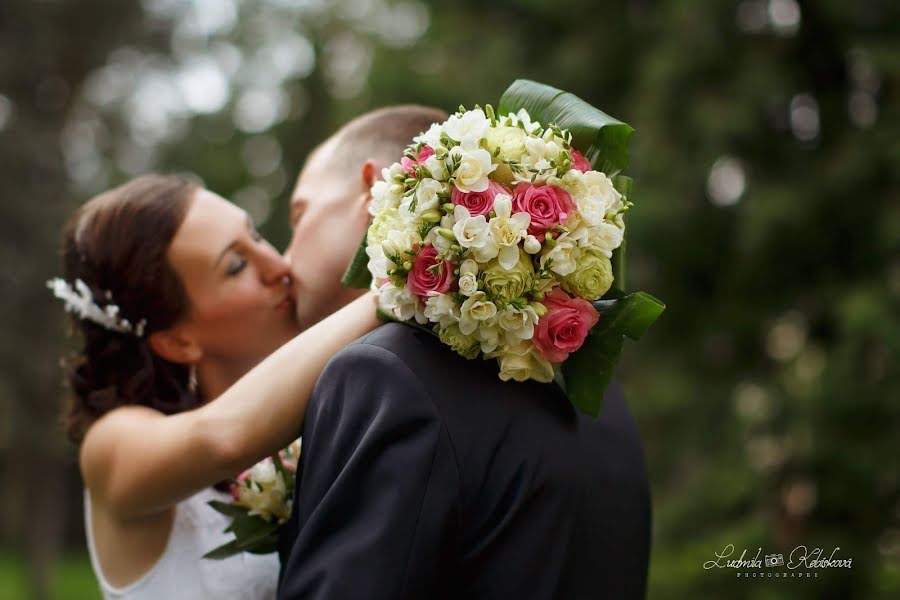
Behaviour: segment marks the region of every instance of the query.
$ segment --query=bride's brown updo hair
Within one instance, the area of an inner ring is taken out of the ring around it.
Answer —
[[[83,344],[80,351],[66,359],[66,375],[71,392],[63,417],[66,434],[75,444],[80,444],[88,428],[106,412],[123,405],[144,405],[169,415],[196,407],[200,402],[188,389],[188,367],[164,360],[152,351],[146,339],[154,332],[170,327],[187,314],[189,303],[184,286],[167,259],[167,250],[186,215],[198,186],[190,180],[175,176],[145,175],[95,197],[79,208],[64,228],[62,246],[64,279],[71,284],[79,278],[90,287],[95,301],[102,307],[107,304],[117,304],[120,316],[134,323],[146,319],[143,335],[113,331],[86,319],[73,318],[75,327],[82,334]]]

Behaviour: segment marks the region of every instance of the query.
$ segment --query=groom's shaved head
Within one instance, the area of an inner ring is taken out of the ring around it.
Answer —
[[[418,105],[398,105],[378,109],[362,115],[345,124],[334,134],[314,150],[309,162],[320,153],[327,153],[330,167],[344,173],[358,171],[366,161],[372,160],[382,168],[398,161],[406,147],[411,143],[413,138],[428,129],[432,123],[445,121],[449,114],[439,109]]]
[[[296,296],[297,317],[302,327],[306,328],[338,309],[363,292],[342,286],[340,280],[368,226],[369,218],[368,210],[369,190],[374,180],[380,179],[381,169],[399,160],[414,137],[428,129],[432,123],[446,121],[447,113],[438,109],[419,105],[399,105],[374,110],[348,122],[310,154],[298,178],[291,200],[291,218],[293,237],[286,254],[291,259]]]

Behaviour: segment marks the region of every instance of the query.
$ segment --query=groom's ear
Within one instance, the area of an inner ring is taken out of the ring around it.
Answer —
[[[372,159],[368,159],[363,164],[361,170],[361,183],[365,190],[368,190],[380,177],[380,170],[377,163]]]
[[[153,352],[167,361],[178,364],[192,364],[198,362],[203,356],[202,350],[195,339],[177,326],[171,328],[154,332],[148,337],[148,342]]]
[[[361,198],[363,198],[366,211],[371,201],[371,188],[373,184],[381,178],[379,165],[372,159],[368,159],[363,164],[360,173],[360,184]]]

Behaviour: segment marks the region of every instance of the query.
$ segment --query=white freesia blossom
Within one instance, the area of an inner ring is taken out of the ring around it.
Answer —
[[[473,150],[479,147],[479,143],[484,137],[490,127],[490,123],[482,109],[477,109],[464,112],[466,113],[452,115],[443,126],[444,132],[452,139],[460,143],[461,147],[467,150]]]
[[[565,276],[571,274],[576,269],[576,260],[581,252],[576,243],[566,234],[557,239],[555,244],[550,251],[543,254],[540,259],[541,267],[546,266],[547,261],[553,259],[549,269],[561,276]]]
[[[509,270],[513,268],[519,260],[519,253],[518,244],[527,234],[527,230],[531,220],[531,214],[522,212],[511,215],[512,204],[510,196],[503,194],[496,194],[492,205],[496,216],[490,220],[490,227],[492,238],[499,248],[498,261],[504,269]]]
[[[428,293],[428,298],[425,303],[424,315],[430,322],[439,323],[443,327],[460,321],[460,308],[450,295],[432,291]]]
[[[366,247],[366,252],[369,259],[367,267],[375,280],[386,279],[389,277],[389,272],[398,266],[387,257],[384,251],[386,241],[381,243],[371,244]]]
[[[483,292],[476,292],[463,303],[460,310],[461,313],[459,327],[461,332],[466,335],[471,335],[478,328],[480,324],[489,323],[495,319],[497,313],[497,309],[495,304],[487,299],[487,295]]]
[[[481,351],[486,354],[495,351],[500,343],[501,329],[495,324],[487,325],[483,324],[474,331],[472,335],[480,344]]]
[[[454,208],[455,225],[452,230],[460,246],[464,248],[475,249],[483,248],[492,244],[496,247],[495,243],[490,238],[490,226],[484,215],[478,215],[473,217],[466,207],[459,205]]]
[[[456,187],[465,192],[481,192],[487,189],[489,185],[489,176],[498,166],[492,163],[491,154],[482,148],[463,149],[460,145],[450,150],[450,155],[460,163],[453,174]]]
[[[526,132],[530,134],[534,132],[542,126],[539,122],[532,122],[530,116],[524,108],[523,108],[514,114],[510,114],[508,118],[511,125],[514,126],[521,124]]]
[[[459,270],[461,275],[471,274],[473,275],[477,275],[479,268],[478,263],[471,259],[465,259],[460,265]]]
[[[424,165],[426,167],[433,178],[439,180],[446,180],[449,176],[446,166],[445,161],[439,158],[435,155],[431,155],[425,160]]]
[[[434,179],[427,178],[420,181],[416,189],[416,204],[415,211],[420,214],[426,211],[437,209],[440,203],[440,199],[439,194],[443,193],[446,185]]]
[[[418,144],[418,143],[423,142],[429,146],[437,152],[442,147],[441,138],[443,131],[443,125],[438,123],[433,123],[426,132],[414,138],[414,143]]]

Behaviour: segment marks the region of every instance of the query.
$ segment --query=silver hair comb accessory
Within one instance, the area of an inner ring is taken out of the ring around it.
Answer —
[[[108,304],[102,308],[94,301],[92,292],[88,285],[81,279],[76,279],[74,289],[66,280],[59,278],[55,278],[47,282],[47,287],[51,289],[55,297],[64,301],[66,311],[75,314],[80,318],[93,322],[109,330],[124,333],[131,333],[138,337],[142,337],[146,326],[146,319],[142,319],[133,325],[129,320],[119,316],[120,308],[114,304]],[[107,292],[106,298],[111,300],[111,294]]]

